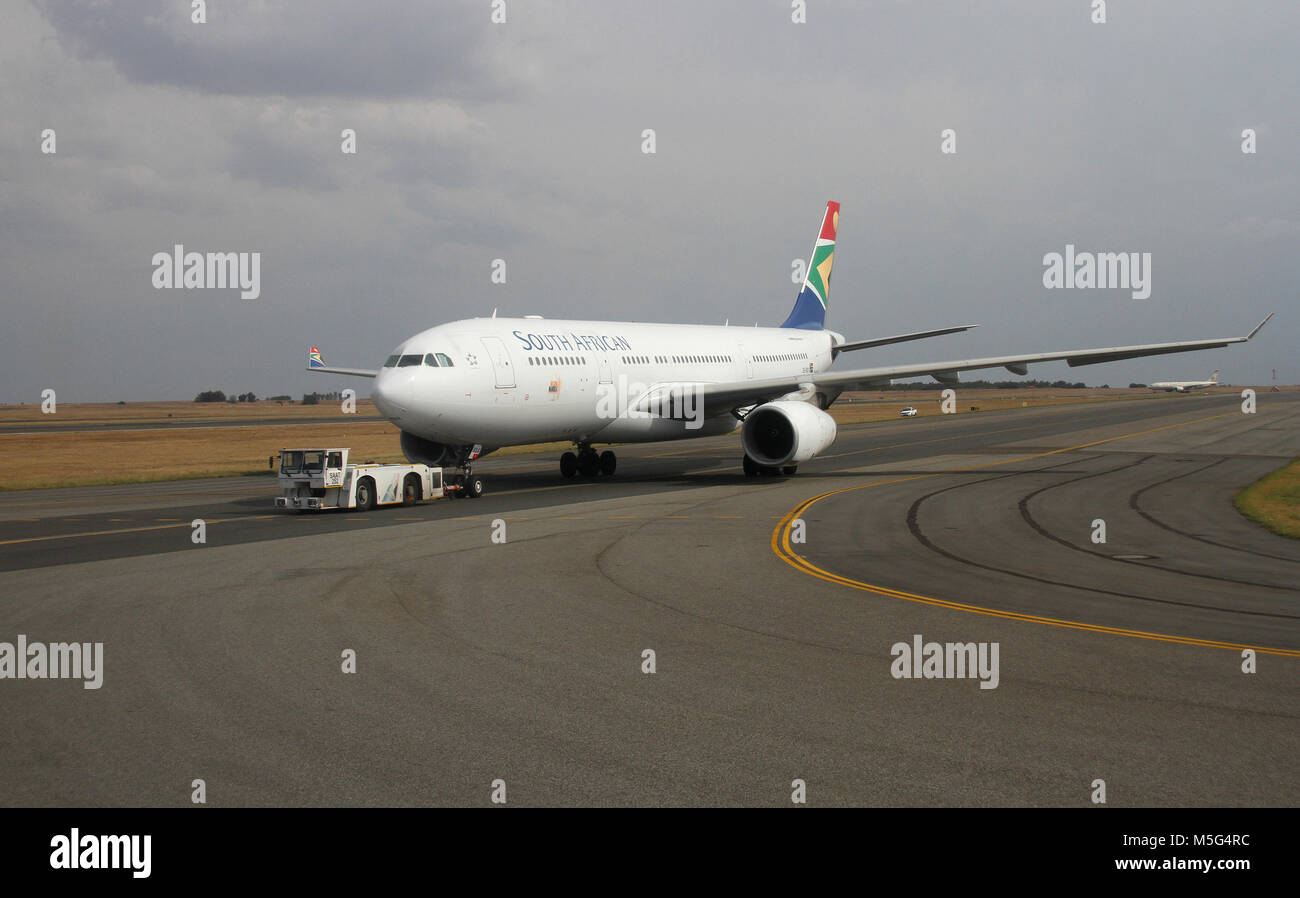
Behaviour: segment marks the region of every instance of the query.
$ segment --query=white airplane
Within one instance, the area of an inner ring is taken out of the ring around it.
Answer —
[[[1159,382],[1150,384],[1150,388],[1155,391],[1174,392],[1186,393],[1196,390],[1209,388],[1218,385],[1219,369],[1215,369],[1207,381],[1171,382]]]
[[[793,474],[800,463],[813,458],[833,444],[838,428],[826,410],[843,391],[873,388],[900,378],[928,375],[945,384],[958,384],[960,371],[1002,367],[1024,376],[1030,363],[1059,360],[1078,366],[1152,355],[1216,348],[1250,340],[1265,322],[1243,337],[1014,355],[832,371],[832,363],[842,353],[969,330],[973,324],[852,341],[824,327],[840,204],[831,201],[827,206],[804,281],[790,315],[779,327],[741,327],[496,317],[451,321],[404,339],[378,370],[329,367],[313,346],[308,370],[374,378],[372,395],[377,408],[399,428],[401,449],[410,461],[463,470],[467,496],[481,493],[482,478],[472,477],[472,462],[499,447],[557,441],[572,442],[577,450],[560,456],[560,471],[564,477],[614,474],[617,459],[612,451],[596,452],[593,443],[653,442],[728,434],[740,428],[745,475]]]

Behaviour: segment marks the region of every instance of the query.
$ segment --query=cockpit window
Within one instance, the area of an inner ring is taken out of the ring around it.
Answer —
[[[444,353],[437,353],[437,359],[442,367],[453,367],[453,363],[450,357]]]
[[[410,354],[406,355],[402,355],[399,360],[397,366],[402,367],[417,366],[421,364],[423,360],[423,356],[419,354]]]
[[[390,355],[384,363],[382,367],[397,367],[399,356],[397,355]]]
[[[430,353],[425,355],[424,360],[424,365],[432,367],[438,367],[438,361],[434,354]]]

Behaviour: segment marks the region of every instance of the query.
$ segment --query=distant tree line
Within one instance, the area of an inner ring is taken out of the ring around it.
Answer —
[[[341,391],[335,391],[326,393],[316,393],[304,394],[302,400],[302,405],[314,405],[318,404],[322,401],[338,400],[342,399]]]
[[[227,402],[231,403],[242,402],[254,402],[259,401],[253,392],[248,392],[236,395],[232,394],[228,396],[224,391],[216,390],[209,390],[201,392],[196,396],[194,401],[199,403],[212,402]]]

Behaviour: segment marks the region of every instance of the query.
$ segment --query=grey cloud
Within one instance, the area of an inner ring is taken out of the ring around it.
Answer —
[[[341,154],[338,148],[339,141],[324,133],[319,134],[314,142],[304,140],[292,141],[273,130],[246,127],[235,136],[227,170],[231,176],[252,181],[264,187],[322,191],[338,189],[340,175],[330,168],[331,163],[338,164]]]
[[[844,203],[828,323],[853,338],[973,321],[985,326],[970,333],[859,354],[863,365],[1242,333],[1273,308],[1280,314],[1250,347],[1070,371],[1046,367],[1034,375],[1116,383],[1197,376],[1219,366],[1233,382],[1300,381],[1297,234],[1300,65],[1292,49],[1300,5],[1159,0],[1111,6],[1107,26],[1088,24],[1088,3],[810,2],[808,25],[791,25],[788,4],[509,2],[510,24],[490,26],[488,0],[446,3],[209,3],[209,25],[190,26],[187,1],[90,4],[51,1],[18,8],[0,40],[0,118],[7,173],[0,195],[0,268],[6,272],[6,330],[0,334],[0,384],[26,397],[56,376],[78,398],[184,398],[209,387],[298,392],[323,386],[299,371],[304,329],[339,364],[371,365],[411,332],[446,320],[492,313],[692,322],[779,323],[794,299],[789,262],[807,253],[825,200]],[[155,293],[147,287],[149,253],[172,244],[264,251],[264,298],[252,305],[198,292]],[[1040,258],[1070,242],[1084,249],[1153,252],[1156,292],[1143,303],[1121,292],[1044,291]],[[34,155],[34,135],[48,120],[59,126],[60,158]],[[488,266],[498,256],[509,262],[509,284],[492,286]],[[1238,134],[1258,127],[1261,152],[1243,157]],[[940,156],[939,130],[957,129],[959,154]],[[358,129],[358,155],[339,154],[341,128]],[[640,130],[657,129],[659,153],[640,154]]]
[[[434,93],[439,96],[491,100],[507,98],[522,88],[490,30],[489,7],[480,4],[331,0],[271,5],[240,0],[207,3],[207,24],[190,22],[190,3],[149,0],[106,4],[84,0],[43,0],[37,5],[70,51],[83,56],[108,59],[130,80],[145,84],[170,85],[208,93],[259,96],[271,95],[394,98]]]

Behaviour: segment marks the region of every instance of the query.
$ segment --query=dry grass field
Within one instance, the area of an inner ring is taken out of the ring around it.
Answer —
[[[356,458],[385,462],[402,460],[396,428],[384,421],[363,421],[341,413],[337,400],[312,406],[264,401],[251,404],[181,402],[60,404],[55,415],[42,415],[39,405],[0,405],[0,426],[30,426],[30,433],[0,433],[0,463],[8,474],[0,488],[8,490],[200,478],[271,472],[267,460],[285,446],[347,446]],[[1149,400],[1160,396],[1144,390],[958,390],[957,412],[961,414],[1084,402]],[[847,393],[831,410],[840,425],[899,418],[899,409],[912,404],[922,416],[940,414],[938,391]],[[325,418],[337,415],[337,423],[258,423],[285,418]],[[559,443],[502,450],[507,454],[568,448]],[[357,400],[357,416],[378,414],[370,400]],[[40,431],[54,425],[85,425],[74,432]],[[107,425],[146,425],[149,429],[99,429]],[[194,427],[208,421],[228,422],[228,426]]]
[[[19,489],[170,480],[270,472],[267,460],[285,446],[349,446],[357,457],[396,461],[401,456],[396,429],[386,422],[342,422],[338,425],[327,424],[282,426],[278,425],[176,429],[124,430],[84,433],[55,433],[27,435],[0,435],[0,458],[6,471],[18,472],[16,477],[5,479],[4,489]]]
[[[242,421],[256,422],[269,418],[317,418],[340,414],[338,401],[324,401],[316,405],[304,405],[297,401],[281,403],[267,400],[251,403],[206,402],[200,403],[191,401],[111,403],[58,403],[56,414],[43,414],[39,403],[17,405],[0,403],[0,426],[25,424],[37,427],[83,423],[89,426],[134,424],[155,425],[162,423],[184,424],[211,421],[228,421],[234,425]],[[369,399],[357,399],[356,414],[364,416],[379,414]]]
[[[1265,477],[1248,487],[1237,495],[1235,502],[1237,509],[1243,514],[1277,533],[1294,538],[1300,538],[1300,458],[1288,466]]]

